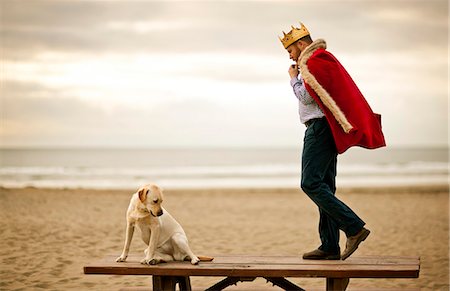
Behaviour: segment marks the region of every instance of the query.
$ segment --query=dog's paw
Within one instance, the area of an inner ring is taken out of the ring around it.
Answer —
[[[191,259],[191,264],[193,265],[197,265],[200,261],[201,260],[197,257],[195,257]]]
[[[155,265],[159,263],[161,261],[157,259],[149,259],[145,258],[139,263],[146,265]]]
[[[116,262],[125,262],[127,258],[127,256],[123,256],[123,255],[119,257],[116,259]]]
[[[148,265],[151,260],[152,259],[150,259],[145,258],[141,260],[140,263],[146,265],[147,263]]]

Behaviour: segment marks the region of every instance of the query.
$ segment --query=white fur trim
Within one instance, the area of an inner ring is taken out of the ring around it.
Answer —
[[[316,93],[325,106],[328,108],[342,128],[346,134],[352,130],[353,126],[350,124],[345,115],[333,99],[312,74],[308,69],[307,62],[312,55],[317,49],[321,48],[326,49],[326,42],[322,39],[318,39],[309,45],[301,54],[298,61],[298,64],[300,71],[302,77],[305,81]]]

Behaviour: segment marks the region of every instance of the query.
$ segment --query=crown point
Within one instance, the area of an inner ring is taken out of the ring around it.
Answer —
[[[309,32],[302,22],[299,22],[300,26],[301,27],[297,28],[292,25],[291,26],[292,29],[286,34],[283,30],[283,34],[284,36],[282,40],[281,38],[282,45],[286,48],[293,43],[298,40],[305,36],[309,35]]]

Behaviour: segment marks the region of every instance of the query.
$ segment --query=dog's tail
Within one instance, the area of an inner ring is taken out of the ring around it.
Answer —
[[[205,262],[209,262],[215,259],[213,258],[215,257],[203,256],[196,256],[201,260],[199,261]]]

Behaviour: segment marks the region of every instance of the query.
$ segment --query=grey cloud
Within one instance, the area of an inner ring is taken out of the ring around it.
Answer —
[[[281,31],[290,29],[288,23],[294,24],[298,19],[308,24],[314,37],[325,37],[339,49],[353,50],[349,44],[358,43],[354,51],[361,50],[416,49],[429,46],[427,42],[443,46],[447,30],[447,1],[354,1],[246,2],[160,1],[44,1],[35,1],[2,1],[1,33],[3,40],[2,49],[5,56],[26,58],[43,51],[80,52],[95,54],[106,52],[128,53],[143,52],[235,51],[279,54],[282,50],[276,38]],[[110,23],[130,23],[140,21],[157,21],[176,22],[181,20],[193,24],[174,30],[160,30],[138,31],[131,29],[111,29]],[[421,19],[395,17],[396,13],[404,13],[405,9],[415,16],[422,16]]]
[[[2,94],[2,119],[5,121],[12,121],[23,124],[33,125],[34,123],[43,121],[49,123],[59,124],[64,127],[68,126],[79,126],[84,120],[91,119],[95,119],[102,114],[101,110],[78,99],[67,96],[63,90],[59,90],[48,88],[36,83],[14,82],[4,81],[2,84],[1,96]]]
[[[255,107],[250,99],[246,102],[249,106],[226,107],[208,99],[198,97],[187,100],[180,100],[167,98],[166,102],[153,105],[149,103],[143,104],[138,108],[127,106],[116,106],[109,111],[85,101],[64,94],[63,90],[49,89],[33,83],[4,82],[2,90],[2,99],[1,114],[2,118],[1,139],[2,146],[13,146],[17,144],[30,146],[43,145],[76,145],[91,146],[113,144],[122,145],[164,146],[169,145],[211,145],[262,144],[266,142],[268,128],[274,129],[277,133],[286,131],[286,125],[279,119],[286,118],[286,114],[280,110]],[[294,132],[296,123],[292,123],[292,127]]]
[[[87,145],[106,144],[111,143],[120,144],[129,139],[134,139],[131,144],[135,143],[152,144],[152,140],[160,143],[175,142],[179,136],[185,136],[186,132],[191,132],[194,136],[201,137],[210,134],[223,125],[224,121],[222,114],[223,108],[213,102],[199,98],[193,98],[188,101],[167,100],[167,102],[157,105],[146,103],[137,108],[121,105],[117,105],[108,110],[75,97],[65,94],[63,89],[50,89],[35,83],[11,82],[2,82],[2,95],[0,112],[2,123],[1,134],[2,144],[7,146],[9,142],[18,142],[24,144],[53,144],[62,145],[67,144]],[[216,125],[211,131],[211,123]]]
[[[416,50],[429,49],[442,51],[447,49],[446,35],[448,30],[447,25],[447,1],[339,1],[332,5],[324,5],[322,10],[308,16],[307,20],[316,27],[320,27],[319,31],[311,31],[314,37],[325,37],[335,49],[354,53],[363,52],[370,52],[374,53],[398,51],[406,52]]]
[[[21,57],[29,57],[36,53],[47,50],[70,52],[76,52],[97,53],[103,50],[128,50],[134,47],[139,48],[140,40],[142,41],[142,35],[133,35],[133,31],[111,31],[106,24],[110,22],[130,21],[136,19],[157,19],[164,9],[164,4],[159,2],[81,1],[28,1],[2,1],[1,33],[4,40],[2,45],[6,53],[17,55]]]
[[[2,121],[1,138],[3,146],[14,146],[18,144],[30,146],[49,145],[99,145],[111,143],[119,144],[136,136],[135,130],[138,124],[136,116],[145,116],[139,111],[131,108],[117,107],[113,112],[109,112],[96,105],[65,94],[63,90],[56,90],[43,87],[38,84],[30,83],[4,82],[2,90],[2,106],[1,115]]]
[[[314,38],[322,37],[327,40],[330,50],[337,55],[362,55],[361,61],[368,55],[372,62],[380,57],[380,68],[384,80],[391,76],[402,76],[397,83],[393,80],[391,88],[378,80],[372,82],[370,72],[364,74],[371,85],[379,83],[381,95],[399,91],[398,102],[411,105],[406,113],[395,111],[398,107],[384,105],[389,120],[423,112],[423,100],[418,101],[401,86],[418,94],[422,93],[403,80],[417,80],[413,76],[427,74],[419,79],[429,87],[431,78],[438,84],[445,84],[445,65],[424,69],[409,63],[405,66],[385,62],[381,59],[383,55],[405,56],[403,62],[423,54],[426,65],[426,54],[446,60],[448,33],[448,1],[387,1],[383,0],[347,1],[275,1],[271,2],[197,1],[49,1],[33,0],[0,1],[1,60],[24,62],[42,52],[53,52],[97,55],[103,53],[132,54],[137,53],[185,53],[220,52],[222,56],[232,52],[251,55],[274,55],[287,58],[276,36],[300,19],[309,27]],[[263,108],[243,105],[225,109],[218,104],[189,99],[185,104],[165,100],[162,107],[152,107],[148,104],[140,108],[116,107],[110,112],[70,95],[70,90],[49,88],[39,84],[2,81],[0,110],[2,121],[10,125],[20,125],[14,140],[24,142],[45,140],[59,145],[59,138],[73,144],[83,144],[90,138],[99,144],[120,143],[128,138],[141,139],[148,144],[165,134],[161,141],[177,145],[181,137],[187,139],[212,140],[211,136],[220,141],[230,142],[235,130],[258,130],[257,126],[278,119],[266,115],[257,121],[252,120]],[[224,68],[200,66],[183,73],[224,80],[254,82],[280,81],[287,76],[286,71],[259,71],[231,62]],[[437,113],[433,108],[445,102],[432,102],[429,119],[440,125],[446,117],[444,107]],[[145,22],[157,23],[160,28],[132,29]],[[164,23],[186,23],[186,26],[164,27]],[[240,108],[253,108],[255,112],[236,112]],[[72,61],[84,56],[68,56]],[[370,70],[370,66],[361,65],[362,70]],[[286,124],[270,132],[279,132]],[[2,134],[2,140],[8,140],[8,135]],[[82,140],[69,140],[78,135]],[[245,140],[247,132],[238,138]],[[425,131],[432,141],[431,132]],[[444,127],[438,127],[441,134]],[[112,139],[105,142],[101,139]]]

